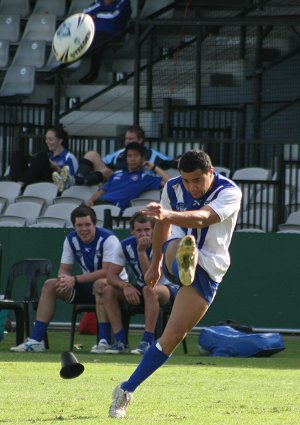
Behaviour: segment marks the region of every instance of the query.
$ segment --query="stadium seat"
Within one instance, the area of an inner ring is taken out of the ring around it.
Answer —
[[[0,97],[7,97],[21,95],[29,95],[34,92],[35,84],[35,67],[31,66],[25,66],[11,65],[7,70],[2,83],[0,90]]]
[[[96,214],[98,220],[104,220],[105,218],[105,210],[109,210],[111,214],[112,217],[116,218],[120,216],[121,210],[120,208],[114,205],[106,204],[103,204],[99,205],[94,205],[93,208]]]
[[[61,218],[55,217],[38,217],[35,223],[29,226],[31,228],[64,228],[66,225],[66,220]]]
[[[42,72],[46,73],[54,70],[62,65],[62,63],[58,61],[57,60],[54,55],[52,50],[51,50],[44,66],[38,69],[39,73]],[[64,64],[63,71],[63,75],[74,72],[76,69],[80,68],[81,63],[81,59],[76,61],[66,66]]]
[[[7,218],[9,216],[20,217],[26,220],[26,225],[29,225],[34,223],[41,213],[42,207],[39,203],[22,201],[23,202],[17,202],[9,204],[5,210],[1,217],[5,217]]]
[[[224,175],[224,176],[229,178],[231,173],[231,170],[228,168],[221,166],[214,166],[214,170],[219,173],[219,174]]]
[[[159,202],[160,200],[161,192],[158,188],[157,190],[153,189],[155,190],[147,190],[141,194],[138,198],[135,198],[130,201],[131,205],[132,206],[145,205],[145,201],[150,202]]]
[[[36,40],[45,41],[51,44],[56,28],[56,15],[52,14],[31,14],[29,17],[22,36],[22,39],[31,40],[35,41]]]
[[[0,14],[0,40],[2,41],[7,40],[5,41],[15,42],[19,41],[20,35],[20,14]]]
[[[246,228],[239,229],[235,229],[235,232],[240,233],[261,233],[265,234],[266,232],[267,231],[258,228],[252,227],[244,227]]]
[[[131,206],[133,207],[129,207],[123,210],[122,215],[123,218],[131,218],[133,214],[140,211],[141,210],[140,206]]]
[[[141,209],[147,206],[150,202],[154,202],[154,201],[153,199],[141,198],[136,198],[132,200],[131,199],[130,206],[136,207],[140,207]],[[155,202],[159,202],[157,201],[155,201]]]
[[[287,218],[286,221],[278,226],[279,230],[280,231],[297,230],[295,231],[300,230],[300,211],[297,211],[290,213]]]
[[[53,204],[48,206],[41,217],[39,217],[39,222],[40,222],[50,217],[59,218],[66,220],[66,226],[68,227],[72,227],[72,224],[70,218],[71,212],[78,206],[77,204],[69,203],[60,203],[58,204]]]
[[[263,230],[267,232],[272,232],[274,227],[275,221],[275,215],[277,211],[276,207],[271,204],[269,205],[257,205],[254,207],[249,206],[248,210],[242,212],[237,221],[237,229],[242,228],[248,227],[257,228]]]
[[[236,169],[232,176],[232,179],[235,180],[271,180],[272,177],[271,170],[262,168],[260,167],[248,167],[246,168]]]
[[[0,196],[0,214],[2,214],[2,213],[5,209],[7,205],[7,201],[8,202],[6,198]]]
[[[0,215],[0,227],[25,227],[26,225],[26,219],[21,217],[15,216],[8,216]]]
[[[32,13],[37,14],[53,14],[57,16],[58,18],[62,18],[65,16],[66,10],[66,0],[36,0]]]
[[[41,68],[45,64],[46,54],[46,41],[34,40],[30,40],[22,39],[17,49],[12,62],[13,65],[24,66],[33,66],[37,68]]]
[[[125,229],[129,228],[128,223],[133,214],[137,211],[141,211],[141,206],[139,205],[132,207],[126,208],[121,214],[121,210],[119,207],[111,208],[114,205],[97,205],[92,208],[101,207],[106,211],[103,218],[101,215],[96,215],[100,220],[103,219],[105,228],[114,229],[119,229],[117,228]],[[118,214],[117,211],[115,208],[120,209]]]
[[[58,189],[57,187],[54,183],[48,182],[40,182],[38,183],[33,183],[26,186],[23,193],[18,199],[24,199],[25,195],[27,197],[31,196],[41,198],[45,201],[47,205],[52,205],[58,193]]]
[[[66,203],[70,203],[77,204],[78,206],[82,204],[83,202],[83,200],[82,199],[70,196],[64,196],[62,197],[56,197],[54,201],[55,204]]]
[[[141,11],[141,17],[145,18],[157,12],[161,9],[173,3],[173,0],[145,0],[143,7]],[[171,10],[164,13],[159,16],[161,18],[166,18],[164,19],[172,18],[174,14],[174,12],[171,8]]]
[[[1,40],[0,38],[0,68],[5,68],[7,67],[9,63],[10,47],[10,41],[8,40]]]
[[[45,207],[46,203],[45,199],[42,198],[37,196],[23,195],[16,198],[15,202],[33,202],[38,204],[42,206],[41,213],[44,207]]]
[[[81,203],[87,201],[92,195],[96,190],[93,186],[88,186],[74,185],[67,189],[66,189],[62,192],[61,196],[56,198],[54,201],[55,203],[64,202],[65,202],[66,199],[68,202],[72,199],[74,199],[76,204],[77,203]]]
[[[17,261],[10,267],[7,281],[7,285],[5,290],[4,299],[0,301],[0,309],[11,310],[15,311],[16,321],[16,345],[21,344],[24,340],[24,326],[26,337],[31,335],[33,320],[33,314],[37,307],[39,296],[38,284],[41,276],[50,277],[52,266],[52,264],[50,260],[42,258],[28,258],[28,259]],[[48,339],[45,337],[45,345],[48,349]],[[22,277],[23,279],[17,279]],[[24,276],[26,278],[24,282]]]
[[[18,14],[23,18],[25,18],[29,16],[30,10],[30,0],[1,0],[0,5],[0,15],[14,14]]]
[[[256,182],[262,181],[271,180],[272,178],[271,170],[258,167],[248,167],[235,170],[232,176],[232,180],[236,182],[241,189],[243,193],[242,204],[244,210],[248,208],[248,205],[252,202],[254,194],[263,189],[263,185]]]
[[[6,199],[8,204],[11,203],[15,202],[16,197],[20,195],[21,190],[21,186],[19,183],[15,182],[5,181],[1,181],[0,184],[0,197],[4,198]]]
[[[107,228],[114,229],[121,228],[125,229],[129,227],[128,223],[133,214],[138,211],[141,211],[142,207],[141,205],[132,206],[125,209],[121,214],[121,208],[111,205],[97,205],[93,207],[95,209],[98,219],[104,220],[104,227]]]
[[[91,4],[91,1],[89,0],[72,0],[69,8],[67,14],[67,16],[70,16],[76,13],[80,13],[81,12]]]

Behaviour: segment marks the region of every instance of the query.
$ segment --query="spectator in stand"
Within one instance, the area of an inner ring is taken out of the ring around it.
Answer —
[[[79,303],[96,304],[97,315],[99,322],[98,326],[99,340],[104,339],[110,343],[111,331],[101,299],[102,288],[106,285],[107,271],[120,244],[118,238],[110,231],[96,226],[97,218],[94,210],[83,205],[74,209],[70,215],[74,230],[68,234],[64,242],[60,266],[56,278],[48,279],[44,284],[38,306],[36,319],[32,335],[23,343],[15,347],[11,347],[11,351],[18,352],[44,352],[44,339],[49,324],[54,314],[57,301],[59,299],[71,304]],[[82,270],[82,274],[77,275],[72,272],[74,263],[78,264]],[[122,268],[121,275],[123,279],[127,278],[126,272]]]
[[[108,319],[115,337],[115,344],[110,347],[100,342],[96,348],[97,353],[116,354],[120,354],[128,352],[128,342],[126,334],[122,324],[121,305],[125,303],[132,305],[136,305],[143,304],[145,316],[145,329],[140,342],[137,348],[131,351],[132,354],[143,355],[150,346],[154,339],[155,329],[160,307],[168,303],[172,304],[179,288],[179,285],[170,283],[164,276],[159,280],[159,284],[153,288],[147,285],[144,280],[144,274],[149,268],[152,255],[152,237],[155,221],[152,217],[147,217],[141,212],[137,212],[132,217],[130,221],[131,236],[121,241],[121,245],[117,249],[113,260],[108,271],[107,278],[107,284],[103,290],[102,295],[103,304]],[[120,274],[126,264],[129,266],[137,283],[135,284],[130,283],[128,279],[123,279]]]
[[[123,210],[130,205],[130,201],[138,196],[145,191],[150,190],[160,189],[164,183],[168,181],[170,177],[165,171],[151,162],[145,160],[145,147],[139,143],[133,142],[126,146],[126,158],[128,170],[115,171],[105,184],[87,200],[87,205],[92,206],[96,204],[111,204],[119,206]],[[155,176],[143,168],[154,171],[159,175]]]
[[[125,147],[103,157],[103,158],[95,151],[88,151],[80,162],[79,165],[75,180],[77,185],[95,185],[107,180],[115,170],[127,170],[126,153],[126,148],[130,143],[135,142],[144,145],[145,139],[145,134],[142,128],[138,125],[128,126],[125,133],[124,142]],[[177,168],[178,161],[171,158],[151,148],[145,147],[145,160],[153,163],[163,169],[173,168]]]
[[[95,27],[95,36],[92,45],[89,50],[91,54],[90,69],[87,75],[86,75],[79,81],[84,84],[88,84],[96,80],[101,64],[102,58],[101,45],[111,38],[113,36],[121,33],[125,30],[131,15],[131,5],[130,0],[99,0],[94,2],[86,9],[83,12],[90,15],[94,19]]]
[[[8,177],[11,181],[21,182],[23,188],[30,184],[40,182],[53,182],[57,185],[60,192],[74,183],[75,176],[78,166],[78,162],[75,156],[68,150],[68,134],[61,125],[49,127],[46,132],[45,140],[49,153],[42,151],[33,156],[28,158],[22,151],[15,151],[12,155]]]

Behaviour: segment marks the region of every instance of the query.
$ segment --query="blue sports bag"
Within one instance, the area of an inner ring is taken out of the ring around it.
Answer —
[[[198,347],[200,352],[207,351],[212,356],[235,357],[249,357],[253,356],[260,357],[268,357],[285,349],[284,341],[279,333],[248,333],[242,332],[229,326],[212,326],[203,329],[200,334],[198,340]]]

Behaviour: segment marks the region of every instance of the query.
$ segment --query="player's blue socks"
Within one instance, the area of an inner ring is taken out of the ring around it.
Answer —
[[[179,277],[178,264],[176,259],[175,258],[172,264],[172,272],[173,276],[174,276],[179,279]]]
[[[119,341],[125,344],[126,345],[128,345],[128,342],[124,329],[121,329],[120,331],[115,334],[114,334],[116,341]]]
[[[111,344],[111,326],[109,322],[99,322],[98,325],[98,341],[102,340],[100,339],[104,339],[109,343],[107,344]]]
[[[31,338],[35,340],[40,342],[43,340],[47,330],[48,324],[49,323],[42,322],[37,320],[35,323]]]
[[[154,340],[154,333],[152,332],[145,331],[141,340],[146,342],[150,344],[152,344]]]
[[[129,379],[125,382],[121,384],[121,388],[125,391],[134,392],[137,387],[152,374],[170,358],[162,352],[160,344],[158,342],[154,342],[148,350],[144,354],[141,361],[138,366]]]

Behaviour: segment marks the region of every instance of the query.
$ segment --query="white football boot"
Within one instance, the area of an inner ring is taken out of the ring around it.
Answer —
[[[130,403],[133,399],[133,394],[127,391],[125,391],[121,388],[121,384],[120,384],[114,389],[113,394],[113,400],[111,405],[109,409],[109,416],[113,418],[124,418],[126,415],[126,408]]]

